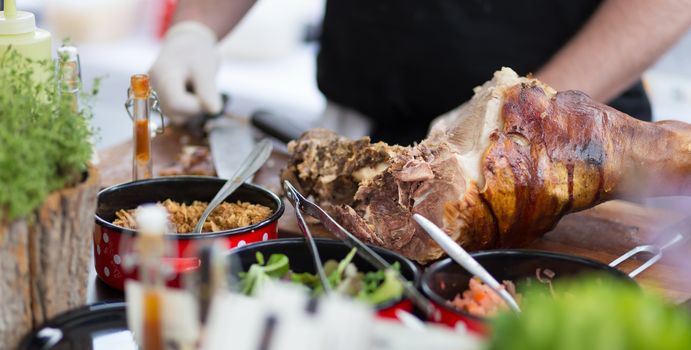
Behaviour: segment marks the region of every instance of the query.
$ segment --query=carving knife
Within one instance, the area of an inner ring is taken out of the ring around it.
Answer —
[[[268,135],[286,144],[292,140],[299,138],[302,133],[309,129],[308,125],[303,125],[299,122],[291,119],[287,117],[278,115],[268,110],[259,110],[251,115],[250,120],[254,127]]]
[[[214,115],[206,115],[191,122],[189,126],[192,130],[199,130],[203,129],[207,136],[212,157],[214,167],[219,178],[229,179],[236,171],[243,161],[249,154],[253,148],[255,143],[252,134],[253,129],[248,120],[244,120],[229,113],[228,109],[230,98],[227,94],[223,94],[223,108],[221,113]]]
[[[205,126],[207,133],[214,166],[218,177],[228,179],[234,174],[245,158],[249,155],[253,148],[255,143],[252,134],[252,127],[248,122],[240,119],[227,116],[223,116],[215,119],[210,119]]]

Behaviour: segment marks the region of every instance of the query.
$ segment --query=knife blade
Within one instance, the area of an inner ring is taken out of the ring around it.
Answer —
[[[243,161],[249,154],[253,148],[255,143],[252,134],[252,128],[248,121],[243,120],[226,116],[208,120],[205,126],[207,133],[213,162],[218,178],[229,179],[236,171]]]
[[[309,125],[303,125],[299,122],[285,116],[281,116],[267,110],[258,110],[251,115],[250,118],[251,123],[254,127],[270,136],[275,138],[280,141],[287,144],[287,143],[300,137],[305,131],[309,129]]]

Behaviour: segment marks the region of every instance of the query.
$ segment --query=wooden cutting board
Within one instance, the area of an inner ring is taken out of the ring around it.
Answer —
[[[666,210],[649,208],[637,203],[622,201],[610,201],[588,210],[568,215],[562,219],[555,229],[525,248],[544,250],[569,254],[590,258],[601,262],[608,263],[632,248],[652,241],[656,238],[660,228],[683,217],[682,210]],[[687,244],[671,251],[658,263],[638,276],[636,280],[645,288],[659,291],[674,302],[683,302],[691,297],[691,245]],[[104,187],[131,180],[132,142],[126,142],[99,152],[99,166]],[[183,130],[171,128],[155,139],[153,146],[154,172],[173,163],[184,144],[203,144],[202,138],[190,135]],[[277,193],[281,193],[278,175],[288,157],[284,154],[276,152],[255,177],[255,182]],[[279,223],[282,236],[298,235],[299,231],[296,224],[294,213],[290,204],[286,203],[286,211]],[[625,263],[621,268],[625,273],[632,270],[642,262],[633,260]],[[317,227],[314,231],[320,234],[324,232]]]

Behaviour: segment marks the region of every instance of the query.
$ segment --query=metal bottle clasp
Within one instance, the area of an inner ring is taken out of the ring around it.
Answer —
[[[159,115],[160,119],[160,124],[152,132],[152,136],[158,134],[162,134],[165,130],[165,117],[160,107],[160,101],[158,96],[155,90],[150,89],[149,100],[149,105],[151,106],[151,110]],[[131,88],[127,88],[127,98],[125,104],[125,108],[131,120],[134,121],[133,110],[134,103],[134,99],[131,92]]]

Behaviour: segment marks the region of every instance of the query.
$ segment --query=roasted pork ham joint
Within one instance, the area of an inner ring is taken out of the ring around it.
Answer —
[[[522,77],[504,67],[492,80],[477,88],[471,100],[440,118],[433,124],[427,138],[416,145],[408,147],[371,143],[369,139],[350,140],[323,129],[310,130],[288,145],[292,156],[281,177],[295,183],[304,194],[312,196],[344,226],[366,242],[392,249],[423,263],[441,257],[442,251],[411,218],[413,213],[421,213],[441,227],[455,240],[470,250],[522,246],[548,231],[567,213],[586,209],[609,199],[656,195],[691,194],[691,125],[680,122],[642,122],[602,104],[577,91],[557,92],[537,79]]]

